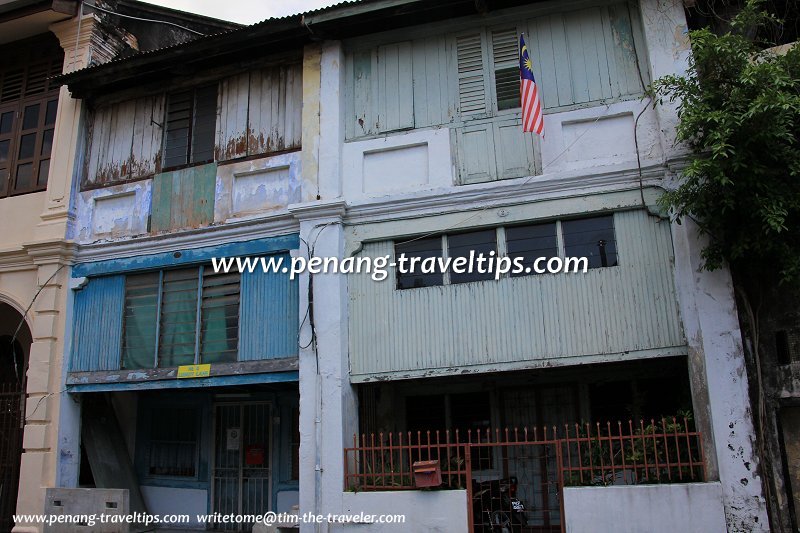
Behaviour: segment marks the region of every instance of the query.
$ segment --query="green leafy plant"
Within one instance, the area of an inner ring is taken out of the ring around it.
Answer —
[[[798,141],[800,127],[800,46],[779,52],[766,48],[773,44],[757,38],[779,21],[762,9],[762,0],[748,0],[745,6],[731,22],[729,31],[719,36],[707,28],[691,31],[692,54],[686,75],[661,77],[650,87],[655,102],[673,101],[678,105],[677,139],[690,147],[691,155],[679,186],[665,194],[661,201],[677,218],[692,217],[711,239],[703,252],[704,267],[713,270],[727,263],[741,275],[771,276],[783,283],[800,285],[800,148]]]

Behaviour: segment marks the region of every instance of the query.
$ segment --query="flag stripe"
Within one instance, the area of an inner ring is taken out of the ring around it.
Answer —
[[[524,36],[520,34],[520,66],[522,122],[524,132],[532,132],[542,135],[544,130],[543,113],[537,84],[533,75],[531,62],[527,47],[524,40]]]

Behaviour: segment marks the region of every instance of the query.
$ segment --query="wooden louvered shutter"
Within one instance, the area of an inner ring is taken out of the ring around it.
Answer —
[[[486,74],[484,49],[482,45],[482,33],[475,33],[456,37],[456,43],[458,79],[459,112],[462,117],[485,114],[487,110],[486,93]]]
[[[491,36],[494,73],[494,81],[497,110],[511,109],[520,107],[520,86],[518,36],[515,28],[493,31]]]

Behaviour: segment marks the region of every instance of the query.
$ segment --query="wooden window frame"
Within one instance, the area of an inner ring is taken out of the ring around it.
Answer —
[[[11,130],[5,133],[0,133],[0,142],[8,141],[8,150],[7,159],[0,164],[0,198],[43,191],[47,188],[48,176],[40,176],[42,163],[51,159],[58,111],[59,87],[52,87],[47,78],[61,73],[63,62],[63,52],[54,36],[46,34],[9,45],[0,47],[0,54],[11,59],[0,70],[0,114],[13,113]],[[25,109],[39,104],[39,112],[35,127],[23,128]],[[31,165],[30,183],[23,187],[16,186],[18,170],[21,165]],[[23,136],[35,135],[32,155],[24,158],[20,157],[20,151]],[[45,132],[53,130],[53,138],[50,143],[50,151],[42,154]],[[20,79],[10,89],[10,95],[4,92],[7,88],[6,79],[12,73]],[[51,122],[46,122],[48,105],[55,101],[56,113]],[[46,172],[49,176],[49,162]]]
[[[218,106],[216,106],[213,114],[215,125],[211,139],[212,144],[211,157],[201,160],[193,160],[195,148],[194,144],[196,125],[198,118],[198,92],[214,87],[215,100],[219,100],[219,84],[215,82],[211,84],[206,84],[184,90],[167,92],[164,110],[164,127],[162,145],[162,172],[178,170],[210,163],[215,160],[214,153],[216,123],[219,113]],[[187,137],[183,163],[172,165],[168,165],[168,145],[170,129],[169,119],[170,111],[170,106],[174,98],[185,93],[190,93],[190,104],[187,131]]]

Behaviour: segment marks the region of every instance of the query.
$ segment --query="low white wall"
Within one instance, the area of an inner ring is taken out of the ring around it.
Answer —
[[[332,525],[330,532],[356,530],[360,533],[405,532],[420,531],[446,533],[464,533],[468,527],[466,490],[410,491],[362,492],[361,493],[347,492],[343,493],[343,504],[342,513],[348,515],[363,513],[367,515],[405,515],[405,523],[387,524],[374,523],[368,524]]]
[[[208,495],[207,490],[149,486],[140,487],[149,513],[157,515],[180,514],[188,514],[190,518],[190,523],[179,525],[183,529],[205,529],[205,525],[198,522],[196,518],[198,514],[204,515],[208,513]]]
[[[574,533],[610,531],[617,533],[695,533],[723,533],[727,531],[722,498],[722,489],[719,482],[705,483],[596,487],[570,487],[564,489],[564,510],[567,533]]]

